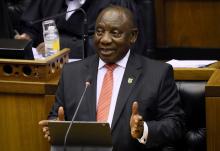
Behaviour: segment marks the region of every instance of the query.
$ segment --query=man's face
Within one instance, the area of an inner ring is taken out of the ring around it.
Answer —
[[[136,36],[137,32],[136,31],[135,33],[133,28],[132,30],[131,23],[125,15],[119,11],[112,10],[108,10],[104,12],[98,17],[98,18],[96,22],[96,26],[94,38],[94,43],[97,50],[97,53],[102,60],[107,63],[114,63],[120,60],[125,56],[131,45],[136,40]]]

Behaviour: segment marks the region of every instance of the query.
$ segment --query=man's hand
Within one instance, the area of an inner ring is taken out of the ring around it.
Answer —
[[[31,38],[28,34],[24,33],[20,34],[22,35],[16,34],[14,38],[17,39],[31,40]]]
[[[51,139],[50,137],[50,134],[48,126],[48,121],[50,120],[41,120],[39,123],[40,126],[42,126],[42,130],[44,134],[44,136],[48,141],[49,143]],[[58,116],[56,120],[60,121],[64,121],[64,110],[62,106],[60,106],[58,110]]]
[[[43,42],[39,44],[36,49],[39,55],[40,54],[45,54],[45,43]]]
[[[144,126],[143,118],[140,114],[139,116],[138,109],[138,102],[133,102],[132,107],[132,114],[130,120],[131,136],[136,139],[141,138],[143,134]]]

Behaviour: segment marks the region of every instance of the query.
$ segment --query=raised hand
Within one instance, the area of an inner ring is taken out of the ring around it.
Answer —
[[[138,102],[133,102],[132,107],[132,114],[130,120],[131,136],[136,139],[139,138],[141,138],[143,134],[144,126],[143,118],[140,114],[139,116],[138,109]]]
[[[65,120],[64,115],[64,110],[62,106],[60,106],[58,110],[58,116],[57,120],[62,121],[64,121]]]
[[[42,126],[42,130],[45,138],[50,142],[51,139],[49,130],[48,125],[48,121],[50,120],[41,120],[39,123],[40,126]],[[57,119],[54,120],[63,121],[64,119],[64,110],[62,106],[60,106],[58,110],[58,115]]]

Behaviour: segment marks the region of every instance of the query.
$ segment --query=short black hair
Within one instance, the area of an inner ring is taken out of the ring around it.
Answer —
[[[117,5],[110,4],[109,6],[103,9],[102,10],[99,14],[97,18],[97,21],[99,17],[105,12],[109,10],[115,10],[119,12],[120,12],[124,13],[121,15],[125,15],[127,19],[131,21],[131,24],[132,28],[137,28],[137,23],[135,17],[134,19],[134,15],[131,10],[125,7],[124,7]]]

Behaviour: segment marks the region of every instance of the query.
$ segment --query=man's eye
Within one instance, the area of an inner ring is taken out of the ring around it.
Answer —
[[[114,31],[113,30],[112,35],[117,38],[121,37],[121,33],[118,31]]]
[[[102,36],[103,31],[104,30],[98,29],[96,31],[96,35],[100,36],[101,34]]]

